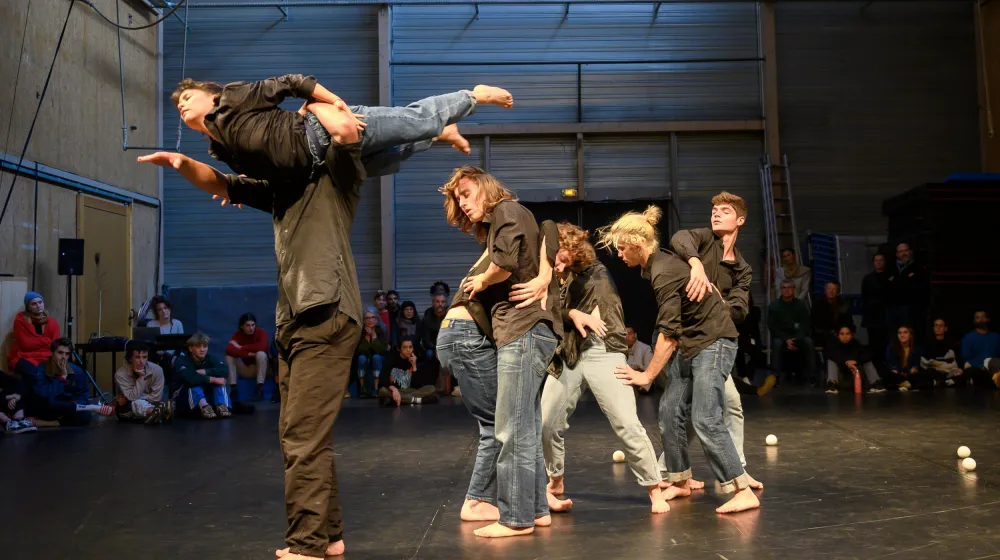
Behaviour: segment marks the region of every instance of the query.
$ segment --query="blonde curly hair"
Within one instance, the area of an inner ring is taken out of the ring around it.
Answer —
[[[627,212],[610,225],[598,230],[599,240],[598,247],[613,250],[617,249],[622,245],[637,245],[651,252],[656,251],[659,247],[659,239],[656,227],[662,216],[662,210],[654,205],[650,205],[643,213]]]
[[[481,244],[486,240],[486,228],[479,227],[470,220],[460,208],[456,192],[460,183],[464,178],[475,182],[478,186],[483,199],[484,214],[489,215],[498,203],[506,200],[517,201],[516,196],[497,179],[489,173],[482,169],[474,166],[463,166],[455,169],[451,177],[439,190],[445,197],[444,206],[448,223],[459,228],[463,232],[473,234]]]

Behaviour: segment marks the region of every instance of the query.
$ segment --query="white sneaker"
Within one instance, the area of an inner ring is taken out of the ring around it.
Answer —
[[[20,426],[20,422],[13,420],[9,420],[5,425],[5,432],[13,434],[18,433]]]
[[[25,418],[25,419],[19,421],[20,427],[20,431],[17,433],[24,433],[33,432],[37,431],[37,427],[34,424],[30,419]]]
[[[462,395],[460,388],[456,386],[451,393],[452,398],[453,397],[461,397]]]

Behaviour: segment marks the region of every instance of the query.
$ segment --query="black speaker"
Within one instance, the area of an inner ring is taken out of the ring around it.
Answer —
[[[84,272],[84,239],[60,238],[58,247],[59,251],[58,270],[58,275],[69,276],[81,276]]]

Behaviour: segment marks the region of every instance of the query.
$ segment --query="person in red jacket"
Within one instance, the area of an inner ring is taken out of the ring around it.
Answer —
[[[39,366],[45,362],[52,354],[50,347],[53,341],[60,338],[60,329],[56,320],[48,316],[42,296],[35,292],[29,292],[24,296],[25,311],[18,313],[14,320],[11,345],[8,357],[9,366],[24,379],[32,379]]]
[[[257,326],[256,317],[251,313],[244,313],[239,320],[239,328],[233,335],[225,350],[226,355],[225,359],[229,369],[229,382],[231,386],[231,394],[234,398],[238,394],[236,386],[238,377],[252,378],[256,377],[257,385],[253,400],[257,401],[261,400],[263,392],[263,384],[267,374],[269,359],[269,340],[265,331]]]

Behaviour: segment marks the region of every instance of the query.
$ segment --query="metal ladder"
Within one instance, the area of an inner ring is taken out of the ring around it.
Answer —
[[[791,247],[795,249],[796,260],[801,264],[801,252],[795,220],[790,171],[787,159],[787,155],[783,155],[780,164],[772,163],[769,156],[765,154],[761,159],[759,172],[765,221],[766,259],[763,264],[765,277],[764,285],[765,289],[764,328],[768,344],[771,339],[767,323],[767,311],[775,293],[775,280],[778,269],[782,266],[780,252],[782,248]],[[772,358],[768,353],[768,363]]]

